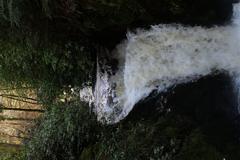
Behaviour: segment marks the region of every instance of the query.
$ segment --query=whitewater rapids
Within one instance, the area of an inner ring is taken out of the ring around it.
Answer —
[[[153,26],[148,30],[138,30],[134,33],[128,33],[125,41],[118,45],[113,54],[118,61],[118,69],[116,73],[109,73],[110,67],[104,64],[98,65],[97,80],[94,91],[94,110],[97,114],[99,120],[109,123],[114,123],[118,122],[127,116],[137,102],[147,97],[152,91],[156,90],[160,92],[164,92],[169,88],[179,84],[197,80],[201,77],[217,72],[226,72],[233,77],[234,84],[237,92],[240,90],[240,16],[240,4],[235,4],[234,9],[234,17],[231,24],[224,26],[218,26],[210,28],[198,27],[186,27],[178,24],[166,25],[159,25]]]

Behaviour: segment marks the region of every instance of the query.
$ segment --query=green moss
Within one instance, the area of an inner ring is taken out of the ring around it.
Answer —
[[[4,144],[0,144],[0,160],[25,160],[24,156],[24,152],[22,151],[22,147],[20,146],[14,145]]]

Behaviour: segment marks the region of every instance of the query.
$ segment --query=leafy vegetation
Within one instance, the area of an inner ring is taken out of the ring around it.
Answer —
[[[75,43],[70,42],[64,45],[63,47],[59,46],[51,46],[47,48],[35,48],[30,44],[26,42],[21,43],[11,43],[4,41],[0,41],[0,48],[1,52],[0,59],[0,68],[1,86],[27,86],[35,88],[39,88],[38,93],[42,101],[45,99],[53,99],[54,95],[59,94],[60,90],[66,86],[70,85],[75,86],[81,86],[81,84],[90,80],[92,76],[94,64],[89,54],[90,49]],[[51,92],[51,95],[48,94]]]
[[[195,12],[194,7],[198,10],[203,8],[203,11],[194,16],[194,20],[204,23],[214,23],[220,17],[222,22],[225,22],[227,18],[223,18],[220,11],[224,11],[226,17],[230,17],[232,10],[232,2],[226,2],[223,0],[216,2],[204,2],[192,6],[188,0],[173,0],[169,1],[163,0],[157,2],[141,0],[142,1],[112,0],[108,1],[104,0],[99,0],[95,1],[89,0],[85,0],[80,2],[75,0],[55,0],[51,1],[47,0],[36,0],[32,1],[26,0],[0,0],[0,48],[1,52],[0,59],[0,82],[6,84],[17,84],[39,88],[52,88],[50,92],[60,90],[67,85],[78,86],[87,81],[92,81],[93,70],[97,54],[101,54],[102,49],[114,47],[124,36],[128,28],[134,28],[142,25],[146,26],[150,24],[164,22],[189,22],[190,20],[182,19],[185,17],[192,18],[187,15],[192,15],[191,12]],[[156,4],[156,8],[150,9],[152,4]],[[203,20],[204,16],[209,19]],[[209,3],[209,7],[205,8]],[[224,3],[224,6],[219,5]],[[58,93],[52,94],[57,95]]]
[[[88,106],[81,104],[73,104],[68,106],[60,105],[52,106],[48,112],[44,114],[38,127],[34,130],[32,139],[29,144],[27,148],[27,154],[29,159],[34,159],[43,160],[47,159],[56,160],[67,160],[76,159],[80,156],[83,149],[92,144],[96,143],[98,138],[101,134],[98,134],[100,128],[100,124],[96,120],[96,116],[89,114]]]
[[[124,121],[114,125],[108,126],[99,123],[96,119],[95,115],[90,112],[85,104],[70,104],[68,105],[58,105],[52,106],[50,110],[43,116],[38,126],[33,132],[33,136],[27,146],[27,155],[28,159],[36,159],[41,160],[45,159],[60,160],[73,160],[77,159],[86,160],[92,159],[101,160],[108,159],[115,160],[132,160],[136,159],[167,160],[190,160],[194,159],[201,160],[216,160],[225,158],[230,159],[238,159],[240,156],[236,153],[240,146],[236,144],[221,142],[217,145],[208,140],[209,134],[205,133],[203,129],[196,125],[191,118],[174,112],[163,115],[156,120],[150,118],[140,120],[135,122],[131,121]],[[220,136],[225,137],[225,135]]]
[[[61,98],[63,91],[67,92],[74,87],[81,88],[84,83],[94,83],[94,71],[96,63],[96,57],[104,51],[109,52],[118,42],[123,39],[127,30],[138,27],[146,27],[152,24],[179,22],[194,25],[198,24],[207,25],[225,23],[232,14],[232,2],[224,0],[201,1],[189,0],[99,0],[84,0],[80,1],[74,0],[0,0],[0,85],[9,88],[32,88],[37,94],[37,101],[43,104],[47,110],[32,130],[31,139],[23,150],[13,150],[5,146],[0,148],[0,159],[7,160],[22,160],[29,159],[44,160],[48,159],[52,160],[99,159],[123,160],[144,159],[158,160],[189,159],[220,159],[228,157],[230,153],[235,153],[239,157],[236,153],[238,146],[229,144],[226,151],[222,151],[213,143],[209,143],[209,138],[203,130],[194,124],[193,119],[174,113],[161,116],[156,120],[151,119],[135,121],[127,120],[112,126],[106,126],[97,122],[95,115],[89,111],[87,106],[79,102],[72,102],[60,103],[57,99]]]

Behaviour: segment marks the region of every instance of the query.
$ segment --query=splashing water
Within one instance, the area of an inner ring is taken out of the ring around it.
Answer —
[[[239,47],[240,43],[240,4],[235,4],[234,9],[234,16],[232,24],[226,26],[209,28],[197,27],[186,27],[179,25],[162,25],[152,26],[150,30],[139,30],[134,33],[127,33],[127,39],[122,44],[118,45],[113,54],[119,60],[118,71],[114,74],[109,74],[109,70],[107,65],[98,66],[97,77],[97,81],[95,86],[94,101],[95,110],[99,119],[109,123],[115,123],[125,118],[138,101],[147,97],[152,91],[156,90],[160,92],[166,91],[170,87],[177,85],[181,83],[185,83],[199,79],[201,77],[220,71],[229,73],[233,78],[236,90],[236,93],[240,92],[240,51]],[[240,95],[239,100],[240,103]]]

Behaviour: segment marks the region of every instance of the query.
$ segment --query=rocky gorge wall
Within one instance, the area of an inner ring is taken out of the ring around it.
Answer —
[[[18,94],[18,91],[13,89],[14,90],[1,91],[0,106],[1,104],[0,111],[0,144],[10,144],[19,145],[24,143],[25,138],[27,139],[29,131],[29,129],[33,126],[34,122],[35,118],[36,119],[42,114],[43,110],[41,105],[37,103],[32,99],[36,98],[34,92],[30,90],[25,90],[25,93],[26,91],[28,97],[22,97],[21,94]]]

